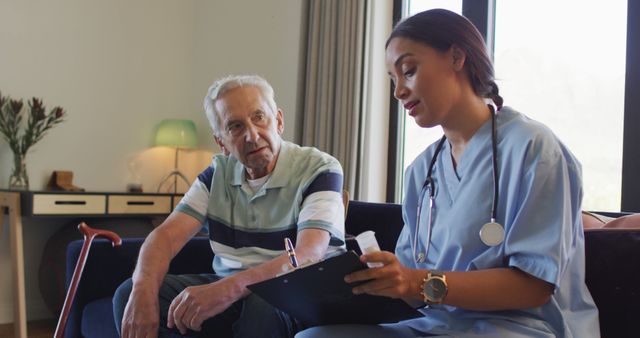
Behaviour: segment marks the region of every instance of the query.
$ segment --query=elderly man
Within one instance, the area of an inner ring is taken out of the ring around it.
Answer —
[[[121,285],[114,298],[114,311],[122,338],[173,337],[181,335],[211,337],[291,337],[303,327],[294,318],[274,308],[250,292],[246,286],[275,276],[287,267],[289,260],[284,251],[284,238],[295,240],[295,249],[299,261],[317,260],[344,248],[344,208],[341,197],[343,176],[341,166],[336,159],[314,148],[302,147],[282,140],[284,114],[276,106],[272,87],[259,76],[230,76],[217,81],[210,87],[204,102],[205,111],[212,127],[215,140],[224,153],[214,157],[211,165],[199,175],[174,212],[148,236],[142,247],[137,266],[131,279]],[[189,239],[199,232],[203,225],[207,228],[215,257],[213,263],[215,274],[195,275],[166,275],[170,261]]]

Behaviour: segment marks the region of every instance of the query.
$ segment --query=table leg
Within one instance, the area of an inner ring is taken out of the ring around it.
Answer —
[[[2,192],[0,195],[0,206],[8,208],[8,214],[10,230],[10,244],[12,257],[12,261],[14,306],[14,336],[20,338],[27,338],[26,298],[25,293],[24,266],[23,239],[21,214],[20,205],[20,194],[12,192]]]

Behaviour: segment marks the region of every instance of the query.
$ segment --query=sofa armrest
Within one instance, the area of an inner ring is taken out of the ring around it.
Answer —
[[[140,248],[144,240],[143,238],[124,238],[120,247],[112,247],[111,242],[104,239],[95,239],[91,246],[70,313],[65,334],[65,337],[79,337],[82,311],[85,305],[93,301],[107,297],[112,297],[115,291],[121,283],[130,278],[135,266]],[[170,266],[169,273],[181,274],[190,273],[212,273],[212,264],[213,254],[210,247],[208,238],[202,237],[197,237],[190,240],[176,256]],[[66,269],[66,286],[68,288],[83,245],[83,240],[77,240],[70,243],[67,248]]]
[[[637,322],[640,317],[640,229],[593,229],[585,231],[586,283],[599,310],[601,337],[630,337],[637,335]]]

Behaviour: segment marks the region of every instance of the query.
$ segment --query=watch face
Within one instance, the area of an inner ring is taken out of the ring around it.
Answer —
[[[447,291],[447,287],[445,283],[442,279],[438,278],[432,278],[427,281],[424,287],[424,294],[432,301],[437,302],[441,301],[444,296],[445,296]]]

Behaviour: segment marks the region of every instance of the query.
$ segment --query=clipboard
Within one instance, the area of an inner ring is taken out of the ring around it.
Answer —
[[[351,251],[332,257],[314,264],[302,267],[268,280],[246,286],[253,292],[275,307],[293,316],[308,326],[335,324],[367,324],[394,323],[402,320],[421,317],[421,313],[402,300],[364,294],[356,295],[350,290],[358,284],[347,284],[343,279],[346,274],[367,268],[354,251]]]

